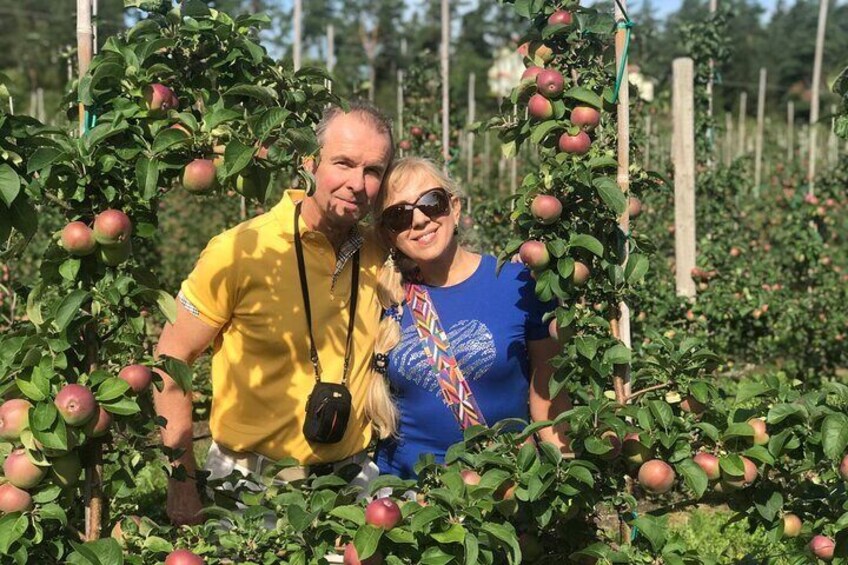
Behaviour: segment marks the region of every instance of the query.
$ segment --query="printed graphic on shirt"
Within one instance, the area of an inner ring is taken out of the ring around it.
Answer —
[[[479,379],[491,368],[497,355],[493,336],[486,324],[478,320],[461,320],[447,329],[449,342],[465,379],[470,382]],[[439,387],[436,376],[428,361],[416,329],[413,324],[404,329],[400,343],[392,353],[396,367],[403,367],[403,377],[428,391],[436,391]]]

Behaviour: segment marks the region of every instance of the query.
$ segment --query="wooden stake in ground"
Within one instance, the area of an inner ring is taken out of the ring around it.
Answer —
[[[754,187],[754,195],[758,197],[760,190],[760,186],[762,179],[762,161],[763,139],[763,134],[765,111],[765,97],[767,78],[767,70],[761,67],[759,77],[759,84],[757,114],[757,129],[755,143],[755,164]]]
[[[708,110],[708,119],[711,120],[711,126],[707,132],[709,147],[708,163],[712,166],[715,162],[716,147],[717,145],[715,131],[712,125],[712,120],[714,113],[714,88],[715,66],[715,61],[711,58],[709,61],[709,76],[707,86]],[[709,9],[711,17],[717,12],[717,0],[710,0],[709,5]]]
[[[696,293],[696,286],[691,274],[692,267],[696,267],[695,190],[694,109],[694,66],[692,58],[678,58],[673,61],[673,87],[672,96],[673,124],[672,153],[674,173],[675,205],[675,255],[676,287],[678,296],[694,297]]]
[[[650,113],[646,113],[645,118],[645,143],[643,156],[644,164],[644,168],[649,171],[650,168],[651,145],[652,123],[652,118]]]
[[[450,40],[450,21],[449,0],[441,0],[441,47],[440,51],[441,57],[442,101],[442,147],[445,171],[447,171],[447,164],[450,158],[450,127],[449,118],[450,114],[449,99],[449,62]]]
[[[831,168],[836,165],[838,160],[838,139],[835,131],[837,107],[836,105],[831,105],[830,109],[831,119],[831,125],[828,137],[828,164]]]
[[[475,73],[470,73],[468,87],[468,113],[467,122],[469,126],[476,120],[476,78]],[[474,132],[469,128],[466,145],[467,176],[466,181],[470,188],[473,179],[474,142],[475,138]],[[470,211],[470,195],[468,195],[468,205]]]
[[[794,102],[790,100],[787,105],[787,165],[794,163],[795,157],[794,123],[795,121]]]
[[[332,76],[335,65],[335,45],[334,24],[328,24],[326,32],[327,51],[326,56],[326,65],[329,75]],[[328,90],[332,91],[332,80],[328,79],[326,82]]]
[[[724,161],[726,166],[730,166],[733,158],[732,135],[733,125],[731,112],[725,112],[725,129],[724,152]]]
[[[739,116],[738,123],[739,121],[739,132],[737,158],[743,156],[746,152],[746,128],[747,106],[747,93],[743,91],[740,95]]]
[[[77,0],[77,37],[78,67],[79,77],[83,77],[87,72],[91,61],[92,55],[93,33],[91,19],[91,7],[90,0]],[[86,122],[85,106],[81,103],[78,105],[80,134],[85,132]]]
[[[814,189],[816,166],[817,132],[817,123],[819,119],[820,101],[820,89],[823,53],[829,0],[820,0],[820,4],[814,60],[812,83],[812,95],[810,109],[810,129],[808,165],[808,194],[814,194]]]
[[[302,0],[294,0],[293,15],[293,49],[292,53],[293,59],[293,65],[295,72],[301,68],[302,28]]]
[[[404,72],[402,69],[397,71],[397,114],[398,118],[397,122],[398,134],[398,139],[403,139],[405,135],[404,124]],[[404,152],[401,148],[401,156],[403,156]]]

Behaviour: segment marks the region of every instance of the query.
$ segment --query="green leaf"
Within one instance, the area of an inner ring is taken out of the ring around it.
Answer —
[[[365,522],[365,515],[364,510],[361,506],[348,505],[343,506],[339,506],[332,509],[329,513],[332,516],[350,521],[357,525],[363,525]]]
[[[822,443],[824,454],[830,459],[835,461],[842,458],[848,445],[848,418],[845,414],[837,413],[827,415],[822,425]]]
[[[615,180],[609,177],[600,177],[592,180],[592,184],[596,188],[601,199],[608,207],[618,215],[623,214],[627,207],[627,201],[623,193]]]
[[[75,551],[68,556],[67,563],[70,565],[123,565],[124,562],[122,550],[117,540],[110,537],[89,542],[82,545],[71,541],[71,545],[74,547]]]
[[[708,484],[708,477],[701,467],[691,459],[686,458],[676,465],[677,471],[682,476],[687,487],[699,498],[703,495],[707,488]]]
[[[30,173],[41,170],[51,165],[60,158],[64,154],[61,150],[51,147],[41,147],[34,152],[27,164],[27,172]]]
[[[512,550],[512,563],[521,563],[521,553],[516,532],[511,524],[484,523],[482,526],[482,531],[486,532],[503,543]]]
[[[54,404],[50,403],[40,403],[30,410],[30,415],[29,419],[30,425],[33,430],[42,431],[48,430],[52,427],[58,416],[58,411]]]
[[[423,531],[432,522],[441,518],[445,515],[445,511],[434,505],[424,507],[424,508],[413,516],[410,525],[412,531],[417,533]]]
[[[25,396],[34,401],[39,402],[44,400],[48,397],[49,391],[45,391],[34,382],[20,378],[16,378],[15,381],[18,387]]]
[[[78,314],[83,303],[90,298],[89,292],[81,289],[78,289],[73,291],[64,298],[57,309],[57,312],[53,323],[59,332],[64,331],[70,323]]]
[[[172,324],[175,323],[177,314],[177,306],[174,297],[166,291],[160,289],[157,293],[157,297],[156,302],[159,309],[168,322]]]
[[[191,369],[184,361],[164,355],[162,355],[163,363],[163,368],[166,374],[172,378],[184,392],[190,392],[192,389],[192,373]]]
[[[603,102],[600,96],[599,96],[590,90],[584,87],[573,87],[563,93],[564,97],[573,99],[592,106],[599,110],[603,108]]]
[[[222,94],[226,97],[245,97],[257,100],[267,106],[277,106],[277,98],[275,92],[269,87],[254,85],[242,84],[233,87]]]
[[[576,247],[580,247],[592,253],[598,257],[602,257],[604,254],[604,247],[602,243],[592,235],[586,234],[572,234],[570,241],[571,246]]]
[[[754,505],[760,515],[768,522],[773,522],[783,507],[784,501],[782,494],[778,491],[759,490],[755,493],[754,500]]]
[[[754,432],[752,427],[748,424],[743,422],[733,423],[728,426],[723,435],[724,439],[735,437],[753,437]]]
[[[501,149],[503,158],[507,159],[511,158],[516,155],[517,148],[515,139],[501,144]]]
[[[135,399],[124,397],[115,402],[106,402],[102,403],[102,407],[107,411],[118,415],[127,416],[138,413],[141,409]]]
[[[777,424],[789,418],[796,416],[800,416],[806,420],[807,415],[807,411],[803,406],[786,403],[778,404],[770,408],[766,420],[768,424]]]
[[[464,540],[465,558],[465,565],[478,565],[479,545],[479,541],[475,535],[469,532]]]
[[[258,140],[265,141],[271,131],[283,124],[288,116],[291,114],[288,110],[278,107],[267,109],[252,125],[253,131]]]
[[[619,162],[614,158],[608,155],[603,155],[598,157],[595,157],[589,160],[588,164],[589,168],[593,170],[605,168],[617,168]]]
[[[254,155],[255,149],[244,144],[236,140],[231,140],[227,145],[225,152],[224,158],[225,176],[230,177],[236,175],[251,163]]]
[[[367,524],[359,527],[354,537],[354,543],[360,560],[366,559],[374,554],[384,531],[383,529]]]
[[[631,357],[631,350],[622,344],[616,344],[605,351],[603,358],[603,363],[616,364],[626,364],[630,363]]]
[[[0,196],[5,203],[7,207],[11,208],[12,204],[17,197],[20,190],[21,182],[20,178],[10,165],[3,163],[0,167]]]
[[[534,126],[530,138],[531,143],[538,145],[554,130],[561,127],[558,121],[554,120],[548,120]]]
[[[59,272],[63,279],[73,282],[75,280],[80,268],[81,262],[79,258],[71,257],[62,262],[62,263],[59,267]]]
[[[720,458],[719,462],[721,471],[724,473],[734,477],[740,477],[744,476],[744,472],[745,470],[743,461],[739,455],[734,454],[730,454]]]
[[[122,397],[130,388],[127,382],[122,379],[115,377],[110,377],[101,383],[98,387],[95,393],[95,398],[100,402],[107,402]]]
[[[7,555],[11,546],[22,537],[29,527],[29,521],[27,517],[19,512],[15,512],[6,515],[0,518],[0,554]]]
[[[204,120],[203,122],[205,131],[210,132],[221,124],[240,118],[242,114],[233,110],[221,108],[213,110],[204,116]]]
[[[598,340],[595,336],[583,335],[579,335],[574,338],[575,345],[578,353],[587,359],[593,360],[597,352]]]
[[[140,157],[136,163],[136,179],[138,191],[141,193],[143,199],[147,201],[153,198],[157,193],[159,174],[159,161],[155,159],[149,159],[146,157]]]
[[[666,401],[654,399],[648,402],[651,413],[663,428],[667,428],[673,423],[673,412],[670,405]]]
[[[192,139],[182,131],[174,128],[162,128],[157,134],[154,139],[152,147],[153,153],[158,155],[175,146],[189,142]]]
[[[644,535],[647,538],[655,552],[661,551],[666,542],[666,534],[667,528],[665,523],[665,519],[649,515],[650,514],[644,514],[633,520],[632,525],[638,529],[640,534]]]
[[[430,537],[440,543],[444,544],[457,543],[462,544],[467,533],[465,528],[459,524],[453,524],[445,532],[431,533]]]
[[[629,255],[625,269],[625,278],[629,284],[634,284],[640,282],[648,271],[649,267],[649,260],[645,255],[639,254],[632,254]]]
[[[740,383],[737,389],[736,404],[740,404],[752,398],[756,398],[770,389],[770,387],[763,383],[759,383],[746,381],[741,383]]]

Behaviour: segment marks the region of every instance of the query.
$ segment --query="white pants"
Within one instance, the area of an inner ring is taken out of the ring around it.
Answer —
[[[260,474],[262,469],[248,469],[238,464],[233,457],[223,452],[218,444],[213,441],[209,449],[204,469],[210,473],[209,480],[221,479],[236,471],[245,477],[245,481],[239,481],[239,485],[243,485],[253,490],[262,490],[262,485],[256,481],[249,480],[249,477]],[[380,474],[377,466],[366,453],[362,453],[333,464],[333,470],[336,471],[348,465],[355,464],[360,465],[360,472],[351,480],[350,484],[361,489],[357,497],[357,501],[368,497],[368,486]],[[224,487],[228,490],[235,490],[231,484],[225,483]]]

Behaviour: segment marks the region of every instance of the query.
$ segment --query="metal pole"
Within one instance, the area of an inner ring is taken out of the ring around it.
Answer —
[[[469,126],[476,120],[476,98],[475,94],[476,82],[476,78],[475,73],[470,73],[468,87],[468,117],[467,121]],[[466,152],[467,166],[467,183],[470,187],[473,177],[474,141],[475,137],[474,133],[469,130],[467,137],[467,148]],[[470,208],[470,194],[468,199]]]
[[[678,58],[673,61],[673,91],[672,96],[673,114],[673,156],[675,200],[675,272],[677,295],[692,298],[696,293],[695,283],[691,275],[691,269],[696,266],[695,180],[694,121],[694,64],[692,58]]]
[[[77,0],[77,34],[78,66],[79,78],[83,77],[87,73],[92,57],[92,45],[93,35],[91,19],[91,5],[90,0]],[[79,122],[79,128],[80,134],[85,133],[85,107],[81,102],[78,106]]]
[[[794,161],[795,157],[794,138],[794,120],[795,122],[794,102],[790,100],[787,105],[787,165],[791,165]]]
[[[754,190],[754,195],[759,196],[762,172],[763,135],[765,111],[765,96],[767,80],[767,71],[764,67],[760,69],[758,100],[757,111],[757,130],[755,142],[755,167]]]
[[[742,156],[746,153],[745,136],[746,138],[747,96],[747,92],[743,91],[740,95],[739,118],[739,132],[737,158]]]

